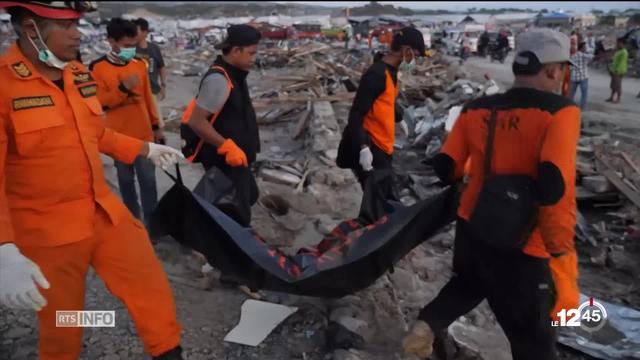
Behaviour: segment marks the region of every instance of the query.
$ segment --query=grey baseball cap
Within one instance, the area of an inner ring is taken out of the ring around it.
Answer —
[[[535,28],[521,34],[517,37],[516,44],[516,56],[513,63],[525,66],[532,60],[529,56],[523,56],[523,53],[531,52],[535,56],[540,64],[559,63],[565,62],[574,65],[570,58],[570,38],[561,32],[546,28]]]

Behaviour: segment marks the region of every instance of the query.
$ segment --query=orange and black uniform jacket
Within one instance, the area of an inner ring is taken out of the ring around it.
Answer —
[[[338,153],[338,166],[345,168],[357,168],[359,164],[359,155],[362,145],[375,146],[388,155],[392,155],[395,138],[395,122],[403,120],[395,102],[398,92],[397,69],[381,61],[377,61],[368,69],[362,77],[350,111],[348,123],[343,134]]]
[[[125,163],[132,163],[141,150],[143,142],[106,128],[102,106],[96,96],[96,83],[85,66],[75,61],[69,63],[63,72],[62,88],[40,74],[19,49],[16,44],[0,59],[0,170],[0,242],[14,242],[19,246],[54,246],[76,242],[90,237],[94,234],[95,211],[97,205],[105,210],[113,224],[118,224],[122,218],[128,216],[128,210],[111,190],[105,181],[100,153],[105,153]]]
[[[146,66],[142,60],[134,59],[124,64],[111,61],[108,55],[91,62],[90,69],[98,84],[98,97],[107,115],[107,126],[120,133],[145,141],[154,141],[153,129],[157,129],[159,121]],[[122,85],[122,80],[134,74],[139,75],[140,83],[132,89],[128,90]]]
[[[579,294],[577,287],[577,257],[574,244],[574,229],[576,222],[576,151],[580,130],[580,111],[571,100],[561,96],[532,89],[514,88],[505,93],[474,100],[465,107],[453,128],[434,164],[439,177],[444,181],[460,181],[465,174],[464,167],[469,160],[468,181],[463,191],[458,212],[460,218],[468,220],[475,206],[484,178],[484,155],[491,109],[498,108],[497,122],[492,163],[492,171],[498,175],[524,174],[537,179],[540,206],[537,225],[523,250],[524,254],[549,260],[558,296],[552,316],[563,307],[567,309],[577,306]]]

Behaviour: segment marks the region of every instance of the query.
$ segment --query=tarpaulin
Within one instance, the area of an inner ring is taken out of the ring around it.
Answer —
[[[150,231],[153,236],[170,235],[180,243],[203,254],[209,263],[232,280],[247,285],[253,290],[261,289],[308,296],[327,297],[341,297],[366,288],[382,275],[407,253],[454,220],[456,207],[456,190],[451,187],[426,200],[409,207],[396,202],[385,204],[386,213],[371,224],[365,224],[357,219],[348,220],[341,223],[315,247],[300,249],[296,255],[288,256],[267,244],[250,228],[242,227],[215,206],[211,200],[211,185],[208,194],[192,192],[184,186],[178,172],[175,184],[161,199],[151,219]],[[201,184],[196,188],[203,189],[208,187]]]
[[[597,301],[605,308],[607,314],[606,319],[606,324],[600,329],[594,332],[588,332],[579,327],[564,327],[560,328],[559,337],[559,342],[564,345],[570,347],[583,353],[598,359],[609,360],[629,360],[640,359],[640,311],[626,307],[606,302],[598,299]],[[581,303],[589,302],[589,298],[581,293],[580,300]]]

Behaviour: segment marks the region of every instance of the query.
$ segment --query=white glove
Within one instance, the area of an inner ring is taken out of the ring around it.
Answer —
[[[184,158],[183,154],[180,151],[168,146],[152,143],[148,143],[149,147],[149,152],[147,158],[153,162],[155,166],[160,167],[165,170],[171,166],[177,163],[179,160]]]
[[[363,169],[363,170],[368,171],[374,170],[372,164],[373,160],[373,156],[371,152],[369,147],[364,147],[366,148],[361,149],[359,157],[359,163]]]
[[[14,244],[6,244],[0,246],[0,305],[15,309],[28,309],[39,311],[46,305],[46,301],[37,288],[36,284],[45,289],[49,289],[50,285],[36,264],[29,259],[23,256]]]

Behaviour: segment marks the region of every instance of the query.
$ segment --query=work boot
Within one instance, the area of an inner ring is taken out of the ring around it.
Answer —
[[[428,324],[422,320],[418,320],[413,326],[409,334],[403,339],[403,349],[407,355],[414,355],[421,359],[427,359],[432,354],[433,348],[434,336],[433,332]]]
[[[181,346],[178,346],[160,355],[153,357],[153,360],[184,360],[182,356],[182,350]]]

